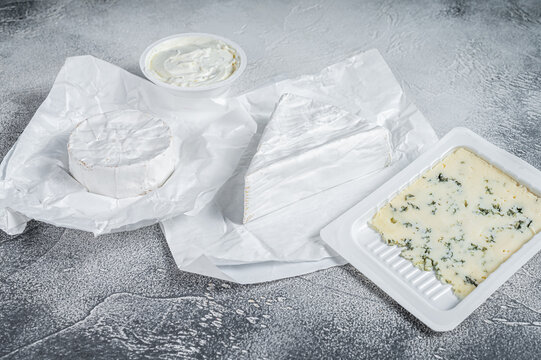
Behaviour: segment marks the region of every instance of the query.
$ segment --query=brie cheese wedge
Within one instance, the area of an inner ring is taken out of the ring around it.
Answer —
[[[322,103],[293,94],[285,94],[280,99],[263,133],[256,153],[245,176],[244,223],[268,214],[293,203],[343,183],[368,175],[389,165],[391,158],[390,134],[386,128],[368,123],[365,119],[353,115],[334,106]]]
[[[176,159],[176,155],[169,126],[162,120],[149,114],[134,110],[123,110],[101,114],[90,118],[80,123],[71,133],[68,144],[69,168],[71,175],[91,192],[115,198],[124,198],[142,195],[159,187],[167,180],[174,171]]]

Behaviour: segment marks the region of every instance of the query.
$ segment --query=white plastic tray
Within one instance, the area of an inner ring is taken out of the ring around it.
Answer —
[[[325,242],[402,306],[434,331],[448,331],[453,329],[465,319],[525,263],[541,249],[541,233],[537,234],[491,274],[472,292],[461,301],[453,293],[450,285],[445,285],[436,279],[434,272],[421,271],[399,255],[401,251],[397,246],[386,245],[377,232],[367,225],[377,210],[457,147],[465,147],[508,174],[535,194],[541,194],[541,172],[524,161],[492,144],[466,128],[454,128],[436,144],[387,182],[321,231],[321,237]]]

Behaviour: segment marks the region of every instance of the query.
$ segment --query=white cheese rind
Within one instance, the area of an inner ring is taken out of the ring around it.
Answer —
[[[387,129],[369,124],[363,119],[330,105],[320,103],[297,95],[285,94],[280,100],[263,134],[257,151],[253,158],[245,177],[245,196],[244,223],[268,214],[293,203],[338,185],[369,174],[386,167],[390,163],[391,157],[390,135]]]
[[[98,115],[81,122],[71,133],[68,145],[69,167],[71,175],[91,192],[115,198],[124,198],[142,195],[161,186],[169,177],[175,169],[176,155],[169,126],[162,120],[149,114],[134,110],[123,110]]]
[[[371,223],[388,244],[403,247],[401,255],[422,270],[434,271],[439,279],[452,285],[454,293],[461,299],[470,293],[508,258],[541,229],[541,200],[513,179],[468,150],[460,147],[403,190],[376,213]]]

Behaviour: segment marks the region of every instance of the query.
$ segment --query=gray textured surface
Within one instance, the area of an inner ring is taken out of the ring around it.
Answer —
[[[93,238],[90,234],[32,222],[24,234],[12,238],[0,233],[0,356],[7,359],[32,358],[123,358],[127,357],[248,358],[395,358],[539,358],[541,349],[541,254],[528,263],[456,330],[445,334],[432,333],[349,265],[291,279],[253,286],[240,286],[178,271],[157,225],[136,231]],[[266,83],[278,76],[282,78],[318,70],[357,51],[378,47],[410,96],[441,136],[454,126],[466,126],[541,169],[541,3],[535,0],[502,2],[430,1],[409,3],[385,1],[289,2],[149,2],[81,1],[0,3],[0,159],[9,150],[47,93],[66,56],[92,54],[140,75],[137,65],[139,53],[152,41],[170,34],[191,31],[213,32],[236,40],[245,48],[251,61],[236,90],[240,92]]]

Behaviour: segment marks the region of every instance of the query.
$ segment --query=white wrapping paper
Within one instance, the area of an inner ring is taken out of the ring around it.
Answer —
[[[180,269],[240,283],[253,283],[293,276],[345,263],[343,259],[326,247],[319,237],[320,229],[357,202],[420,154],[424,148],[437,140],[435,133],[413,103],[407,99],[379,52],[373,50],[357,55],[324,69],[320,73],[283,81],[253,91],[237,98],[221,101],[199,100],[183,100],[154,85],[115,66],[89,56],[69,58],[59,74],[49,95],[0,166],[0,228],[11,234],[21,233],[30,217],[56,225],[90,231],[96,234],[133,229],[163,220],[162,227],[173,255]],[[260,136],[279,98],[283,93],[292,93],[332,105],[364,119],[372,125],[385,127],[391,134],[392,162],[384,169],[324,191],[242,225],[243,213],[244,175],[256,150]],[[76,124],[87,117],[99,113],[128,108],[151,112],[166,120],[182,146],[175,174],[163,187],[144,196],[119,200],[89,193],[68,174],[66,140]],[[257,136],[252,137],[257,124]]]
[[[254,283],[298,275],[344,263],[343,259],[338,256],[323,243],[319,236],[320,229],[348,209],[419,155],[425,147],[438,141],[434,131],[413,103],[407,99],[399,84],[377,50],[370,50],[323,69],[320,73],[283,81],[251,92],[238,98],[258,123],[258,135],[253,138],[243,155],[233,175],[225,184],[212,202],[196,216],[181,216],[162,222],[162,228],[179,269],[241,283]],[[390,131],[393,151],[391,164],[382,170],[332,188],[242,225],[243,213],[244,175],[256,150],[260,136],[279,98],[284,93],[296,94],[336,106],[355,115],[362,117],[372,124],[385,127]]]
[[[49,94],[0,166],[0,228],[10,234],[22,233],[29,217],[60,226],[84,230],[99,234],[115,231],[130,230],[181,214],[196,214],[205,207],[234,170],[244,149],[256,130],[256,123],[236,99],[220,103],[209,100],[183,100],[141,78],[108,63],[89,56],[67,58]],[[121,199],[117,199],[90,193],[69,175],[68,167],[67,144],[70,133],[79,122],[92,115],[120,109],[135,109],[155,114],[167,122],[175,139],[181,145],[175,172],[162,187],[143,196]]]

